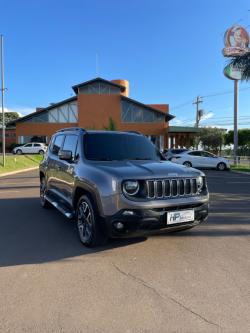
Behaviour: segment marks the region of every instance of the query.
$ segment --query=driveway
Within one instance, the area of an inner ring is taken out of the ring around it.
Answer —
[[[211,197],[211,211],[207,222],[191,230],[170,234],[157,235],[146,238],[113,241],[107,246],[93,250],[84,248],[78,240],[75,225],[54,209],[44,210],[39,206],[39,184],[36,171],[0,178],[0,332],[117,332],[191,332],[250,332],[250,176],[227,172],[207,171],[208,181]]]

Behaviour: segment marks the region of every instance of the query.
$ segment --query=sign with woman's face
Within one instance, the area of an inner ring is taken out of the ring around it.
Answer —
[[[238,25],[235,25],[227,30],[224,37],[224,41],[225,47],[223,50],[223,55],[227,57],[238,56],[240,56],[248,52],[250,52],[249,43],[249,36],[247,31],[242,27]]]

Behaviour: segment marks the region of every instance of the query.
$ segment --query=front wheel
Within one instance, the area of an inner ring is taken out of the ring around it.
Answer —
[[[187,161],[182,164],[187,167],[192,167],[192,166],[191,162]]]
[[[39,153],[40,155],[44,155],[44,151],[43,150],[39,150]]]
[[[226,169],[226,164],[222,162],[220,162],[217,166],[217,170],[221,171],[225,171]]]
[[[80,240],[85,246],[90,247],[98,246],[102,245],[106,242],[107,238],[104,230],[102,230],[100,223],[100,219],[96,211],[96,210],[88,196],[84,195],[80,197],[77,205],[76,216],[76,220],[78,232]]]

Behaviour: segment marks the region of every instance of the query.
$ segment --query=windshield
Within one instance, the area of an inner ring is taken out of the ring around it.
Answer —
[[[139,135],[124,134],[102,133],[87,133],[84,137],[84,145],[85,157],[90,160],[108,161],[115,160],[152,160],[157,161],[161,160],[161,156],[156,148],[148,139],[143,136]]]

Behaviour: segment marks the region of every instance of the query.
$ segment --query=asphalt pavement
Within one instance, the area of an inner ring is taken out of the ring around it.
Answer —
[[[207,222],[187,231],[168,234],[160,234],[144,238],[111,241],[107,246],[92,250],[84,248],[78,240],[75,224],[67,220],[55,209],[43,210],[39,203],[39,190],[38,171],[24,173],[0,178],[0,332],[87,332],[109,333],[156,332],[250,332],[250,176],[229,172],[206,171],[211,198],[210,214]]]

